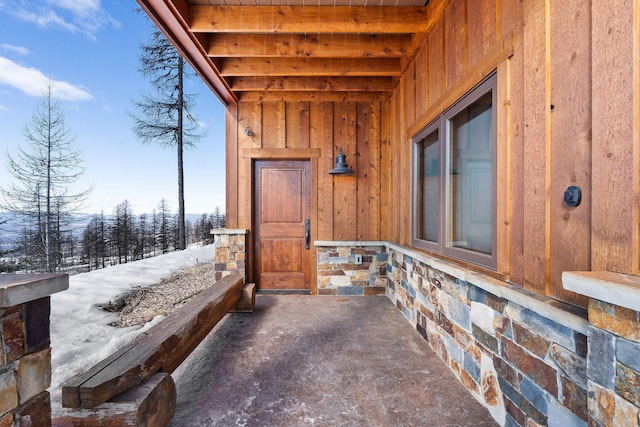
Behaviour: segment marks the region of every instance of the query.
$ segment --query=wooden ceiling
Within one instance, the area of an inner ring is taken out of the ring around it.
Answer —
[[[251,0],[138,0],[141,6],[167,35],[205,81],[225,104],[246,101],[275,100],[382,100],[387,98],[396,86],[403,71],[415,55],[423,37],[428,33],[443,10],[447,0],[419,0],[384,0],[376,0],[374,5],[366,0],[349,1],[333,0]]]

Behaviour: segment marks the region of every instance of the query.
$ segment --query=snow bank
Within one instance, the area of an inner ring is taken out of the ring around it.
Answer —
[[[199,262],[211,261],[214,257],[214,245],[192,248],[134,262],[71,276],[68,291],[52,295],[51,302],[52,391],[68,378],[89,368],[134,338],[140,333],[162,319],[158,315],[153,321],[141,327],[117,328],[108,325],[118,319],[117,313],[109,313],[97,307],[138,286],[147,286],[159,283],[163,279]]]

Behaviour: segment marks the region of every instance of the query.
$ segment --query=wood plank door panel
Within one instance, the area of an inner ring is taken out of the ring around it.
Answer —
[[[310,290],[310,251],[307,247],[306,220],[310,218],[311,210],[311,178],[309,161],[270,160],[255,161],[254,170],[254,196],[255,202],[254,223],[255,241],[254,250],[256,272],[255,276],[258,288],[264,290]]]

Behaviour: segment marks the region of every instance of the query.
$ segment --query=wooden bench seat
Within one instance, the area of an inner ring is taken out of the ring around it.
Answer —
[[[69,408],[93,408],[126,391],[139,386],[157,372],[172,373],[224,316],[231,310],[235,308],[243,291],[243,278],[238,275],[230,275],[221,279],[176,311],[123,347],[85,372],[73,378],[62,386],[62,406]]]

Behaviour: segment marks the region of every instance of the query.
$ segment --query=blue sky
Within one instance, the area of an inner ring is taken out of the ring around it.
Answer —
[[[175,149],[138,143],[132,131],[133,123],[128,113],[135,111],[131,101],[150,88],[138,71],[139,46],[150,34],[152,25],[145,15],[133,12],[137,5],[136,1],[64,0],[0,0],[0,185],[11,179],[7,172],[6,151],[13,155],[18,146],[27,147],[22,132],[24,125],[28,123],[49,80],[53,83],[54,94],[60,99],[65,112],[67,126],[76,137],[76,147],[83,150],[85,173],[78,183],[78,188],[94,187],[89,197],[86,212],[112,212],[116,205],[127,199],[136,214],[150,212],[162,198],[167,200],[172,210],[177,211],[177,157]],[[185,204],[187,213],[210,213],[218,206],[224,208],[224,107],[196,75],[189,83],[188,92],[197,93],[195,113],[206,134],[195,147],[185,151]]]

